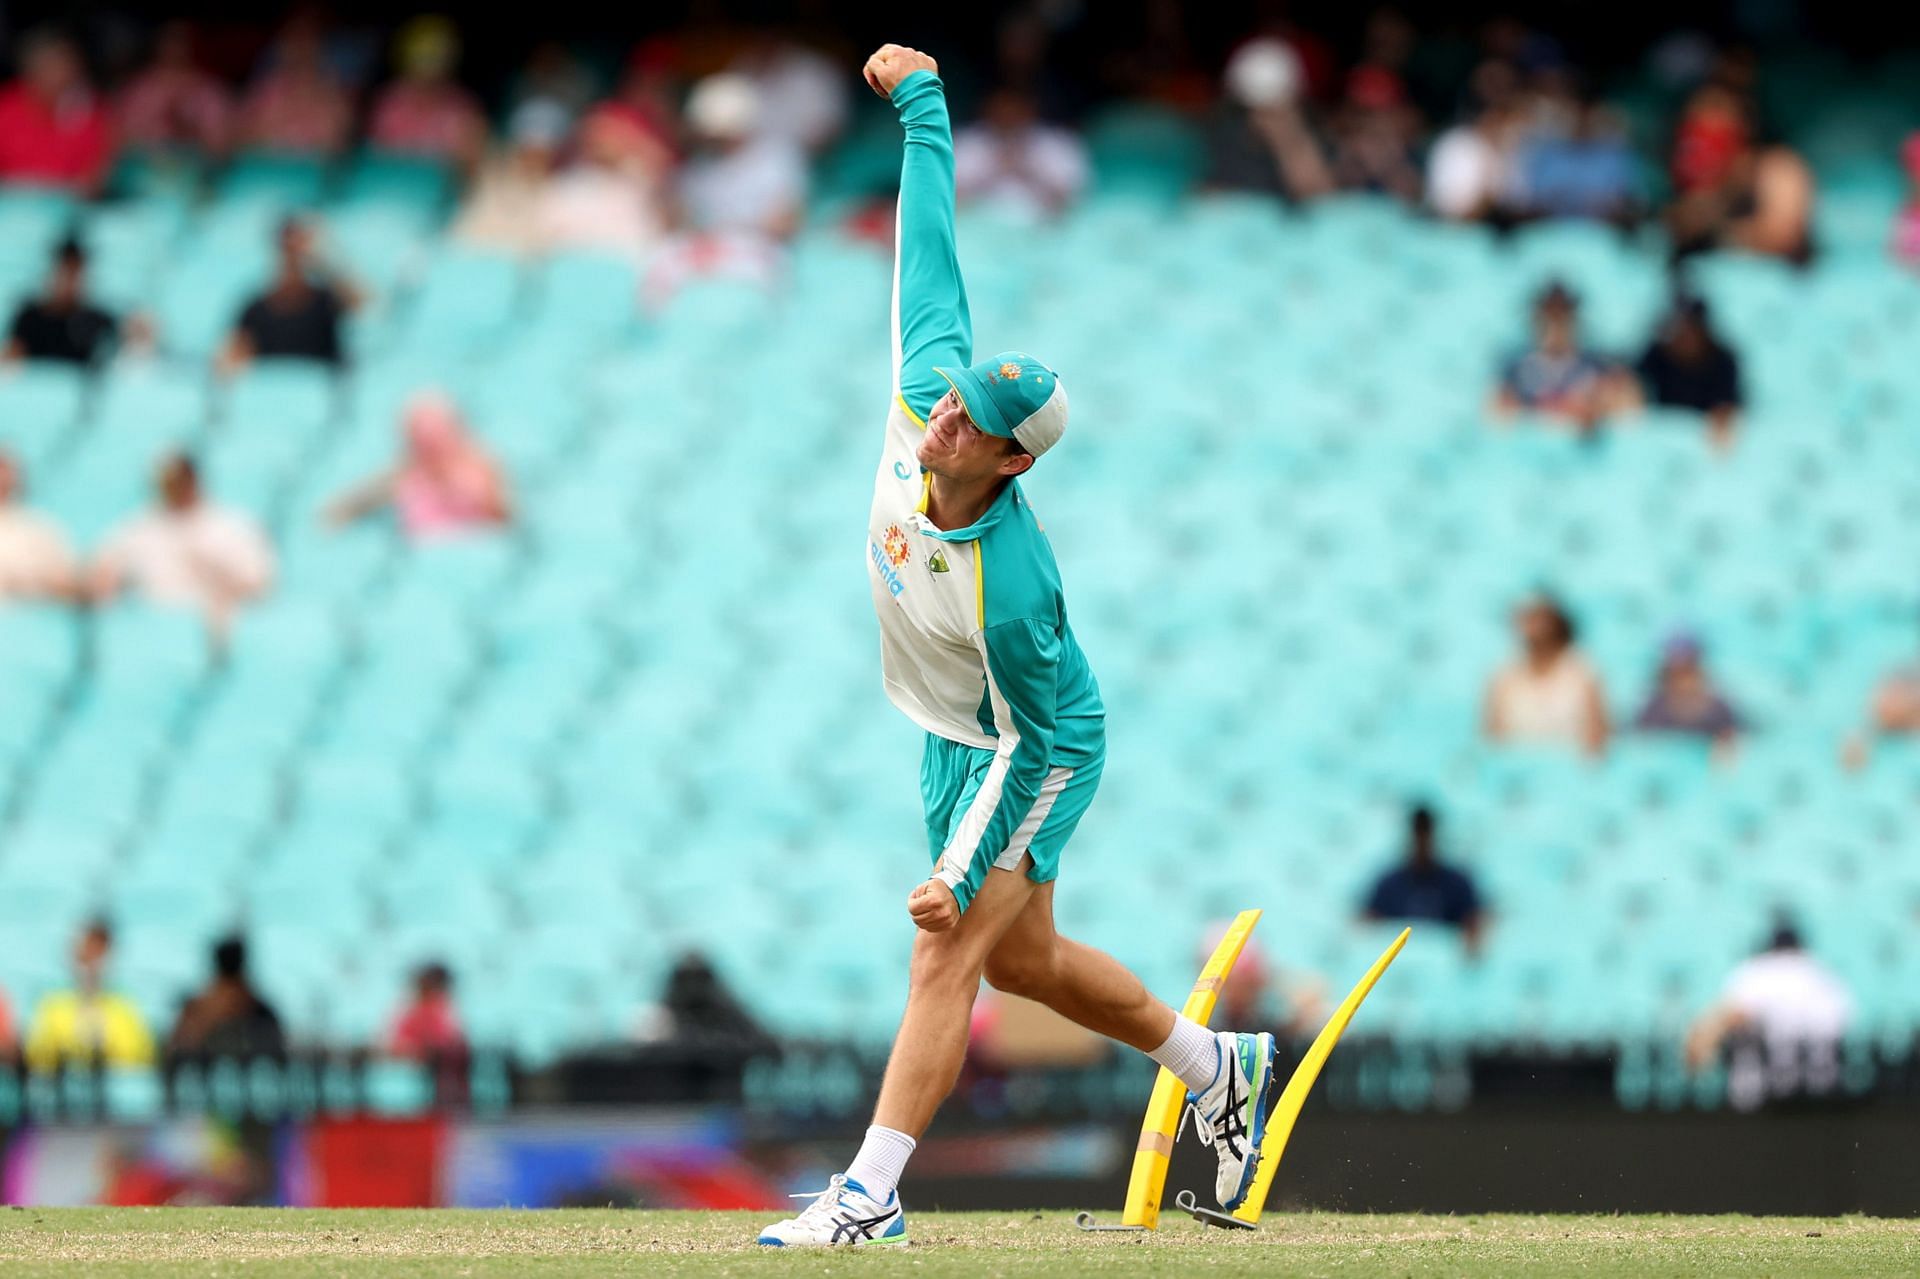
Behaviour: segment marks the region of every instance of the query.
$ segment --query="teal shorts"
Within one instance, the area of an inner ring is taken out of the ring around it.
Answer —
[[[1093,799],[1104,765],[1103,753],[1078,767],[1052,767],[1035,801],[1016,826],[1012,838],[996,857],[986,848],[967,849],[965,845],[976,844],[992,810],[974,805],[996,753],[928,733],[925,741],[921,778],[929,851],[937,871],[944,871],[962,909],[969,905],[990,868],[1017,869],[1023,856],[1032,858],[1027,878],[1039,885],[1057,877],[1061,852]],[[953,861],[943,868],[942,860],[953,849]]]

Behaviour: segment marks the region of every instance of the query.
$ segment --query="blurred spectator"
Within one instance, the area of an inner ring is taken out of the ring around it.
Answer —
[[[88,82],[79,51],[70,40],[49,30],[24,36],[19,47],[20,78],[0,90],[0,182],[58,187],[89,196],[96,193],[106,176],[112,153],[112,131],[107,112]]]
[[[1486,694],[1483,726],[1487,738],[1500,743],[1558,745],[1579,749],[1596,756],[1605,753],[1610,733],[1606,698],[1600,677],[1576,646],[1576,627],[1562,606],[1550,597],[1540,597],[1519,608],[1512,619],[1521,653],[1492,678]]]
[[[0,987],[0,1065],[11,1065],[17,1058],[19,1051],[18,1036],[11,1003],[4,989]]]
[[[1676,193],[1667,218],[1676,256],[1718,248],[1736,248],[1801,264],[1812,260],[1811,225],[1815,194],[1812,170],[1794,150],[1778,142],[1755,143],[1749,111],[1741,95],[1721,83],[1711,83],[1698,90],[1686,108],[1677,132],[1672,172]]]
[[[74,945],[75,988],[44,995],[35,1008],[25,1041],[24,1056],[29,1071],[52,1072],[67,1067],[146,1067],[155,1062],[154,1040],[137,1007],[127,998],[104,989],[104,973],[112,949],[112,933],[105,921],[96,920],[85,925]]]
[[[273,550],[260,526],[241,512],[217,506],[203,497],[197,467],[189,455],[177,454],[164,460],[157,474],[158,503],[154,509],[123,524],[108,536],[92,567],[90,594],[103,602],[129,590],[137,591],[146,602],[157,607],[191,609],[202,614],[216,633],[223,633],[233,614],[268,591],[276,568]]]
[[[576,160],[545,184],[538,221],[538,237],[548,249],[590,249],[618,253],[638,262],[657,246],[664,231],[663,190],[674,161],[673,152],[629,102],[614,102],[595,109],[580,126]],[[551,132],[552,116],[522,123],[528,128]]]
[[[1676,129],[1670,171],[1676,198],[1683,201],[1716,192],[1728,183],[1752,143],[1747,108],[1739,95],[1722,83],[1709,81],[1695,91],[1684,108]]]
[[[1706,303],[1698,298],[1679,297],[1636,366],[1639,392],[1652,404],[1693,410],[1706,415],[1711,436],[1722,448],[1732,443],[1743,398],[1739,360],[1712,328]]]
[[[116,116],[122,144],[157,151],[188,150],[214,159],[224,156],[230,144],[235,121],[233,98],[224,83],[198,66],[195,57],[192,27],[181,20],[164,23],[156,37],[151,63],[128,82],[118,96]]]
[[[271,55],[270,66],[257,78],[242,107],[239,138],[244,145],[270,151],[331,156],[345,149],[353,124],[353,106],[348,89],[326,64],[322,32],[314,19],[305,16],[294,19],[283,29]]]
[[[512,83],[509,94],[512,113],[532,104],[541,103],[559,108],[569,125],[591,105],[596,95],[596,82],[592,71],[561,42],[548,39],[536,45]]]
[[[849,113],[849,79],[842,64],[806,44],[778,37],[759,42],[730,68],[749,75],[759,95],[766,132],[794,144],[809,154],[819,154],[834,142],[844,130]]]
[[[1839,1046],[1853,1018],[1853,1000],[1842,980],[1807,952],[1794,925],[1782,920],[1761,952],[1739,964],[1728,977],[1718,1002],[1694,1023],[1686,1040],[1686,1058],[1695,1071],[1714,1063],[1725,1045],[1733,1048],[1728,1095],[1736,1109],[1752,1109],[1771,1096],[1830,1092],[1839,1081]]]
[[[1517,124],[1510,109],[1501,102],[1481,106],[1470,118],[1450,128],[1437,137],[1427,157],[1426,202],[1440,217],[1455,221],[1495,221],[1509,214],[1516,181],[1514,154]]]
[[[24,503],[25,480],[19,462],[10,454],[0,449],[0,606],[9,601],[63,601],[77,598],[79,581],[76,558],[65,534],[52,519],[28,508]]]
[[[281,1055],[285,1049],[285,1038],[276,1011],[253,987],[247,973],[245,941],[236,936],[223,939],[213,949],[214,974],[207,986],[184,1003],[168,1041],[168,1053],[237,1058]]]
[[[511,520],[510,502],[499,466],[467,428],[456,404],[442,393],[428,392],[415,395],[404,412],[405,455],[398,466],[337,499],[326,512],[329,523],[340,525],[391,508],[411,542],[448,540],[469,531],[497,527]]]
[[[680,195],[688,224],[696,231],[783,241],[797,228],[806,195],[807,176],[804,158],[793,142],[763,130],[763,105],[753,81],[731,72],[710,76],[698,84],[688,102],[687,120],[698,147],[681,176]]]
[[[337,365],[342,361],[341,323],[346,315],[358,307],[362,297],[352,284],[328,271],[317,258],[312,230],[299,219],[289,218],[281,224],[277,234],[278,261],[275,276],[266,289],[246,305],[218,360],[223,371],[235,372],[257,358],[296,358]]]
[[[1599,102],[1568,100],[1565,120],[1556,120],[1553,128],[1535,131],[1524,146],[1519,159],[1521,187],[1525,194],[1527,213],[1539,217],[1592,219],[1626,226],[1636,218],[1636,163],[1625,129],[1615,114]]]
[[[1293,47],[1276,38],[1261,38],[1245,42],[1230,58],[1224,73],[1225,94],[1208,137],[1207,186],[1223,189],[1275,195],[1297,203],[1330,193],[1334,184],[1327,160],[1301,101],[1305,77]]]
[[[1414,156],[1421,122],[1398,75],[1384,67],[1362,63],[1348,75],[1344,100],[1333,115],[1332,160],[1335,183],[1343,190],[1382,194],[1410,202],[1419,200],[1423,182]]]
[[[784,243],[799,226],[808,187],[804,155],[793,142],[762,130],[762,105],[753,82],[737,73],[719,73],[701,81],[688,101],[687,122],[697,147],[680,174],[679,197],[685,230],[649,268],[644,288],[649,303],[660,305],[690,279],[700,277],[733,279],[766,286],[776,278],[784,261]]]
[[[1362,919],[1369,921],[1434,921],[1459,930],[1467,952],[1477,953],[1482,940],[1485,914],[1479,890],[1466,871],[1441,861],[1436,837],[1437,820],[1432,808],[1420,803],[1408,811],[1408,840],[1402,861],[1381,874],[1370,888],[1360,911]]]
[[[1683,632],[1670,638],[1665,644],[1655,685],[1634,726],[1641,731],[1694,735],[1729,745],[1743,728],[1741,718],[1717,686],[1706,668],[1702,646],[1696,638]]]
[[[1090,175],[1085,146],[1074,132],[1039,120],[1035,100],[1015,88],[1001,87],[988,96],[980,121],[959,131],[954,140],[956,197],[963,202],[990,202],[1025,216],[1051,216],[1060,213],[1080,195]]]
[[[403,26],[394,38],[394,60],[398,78],[377,97],[372,110],[368,137],[373,147],[441,160],[468,172],[478,163],[486,140],[486,123],[476,99],[453,78],[460,52],[458,33],[450,21],[442,17],[417,17]]]
[[[1882,736],[1909,737],[1920,734],[1920,659],[1900,665],[1884,675],[1875,687],[1870,700],[1867,725],[1862,732],[1849,739],[1843,750],[1843,761],[1850,767],[1858,767],[1867,762],[1874,740]]]
[[[775,1041],[745,1007],[704,955],[693,953],[681,956],[670,972],[660,1003],[644,1012],[636,1036],[645,1041],[669,1041],[692,1047],[720,1047],[738,1059],[775,1047]]]
[[[1301,970],[1290,971],[1273,964],[1257,936],[1249,936],[1226,984],[1219,993],[1214,1022],[1219,1025],[1243,1026],[1251,1030],[1272,1030],[1287,1037],[1306,1038],[1318,1033],[1327,1015],[1325,981],[1319,974]],[[1216,920],[1205,929],[1195,959],[1196,967],[1204,967],[1231,926],[1231,920]]]
[[[598,135],[599,146],[617,160],[616,167],[636,175],[657,178],[673,169],[678,162],[677,143],[680,127],[677,106],[680,88],[671,68],[671,55],[656,41],[644,43],[635,50],[613,96],[594,107],[585,120],[586,132]]]
[[[385,1048],[393,1056],[423,1062],[464,1063],[469,1051],[468,1041],[453,998],[453,976],[446,964],[431,962],[415,971],[411,998],[394,1016],[386,1035]]]
[[[548,241],[543,219],[556,168],[569,128],[567,112],[551,101],[532,100],[517,108],[509,121],[506,144],[482,167],[453,230],[455,236],[477,246],[529,255],[544,249]]]
[[[1607,366],[1600,358],[1580,344],[1578,300],[1564,285],[1554,281],[1537,295],[1533,305],[1533,338],[1530,346],[1505,364],[1492,408],[1498,417],[1527,412],[1565,421],[1583,431],[1592,429],[1612,406]]]
[[[1920,268],[1920,130],[1907,135],[1901,149],[1901,158],[1908,184],[1907,199],[1896,218],[1893,233],[1892,249],[1896,260],[1910,268]]]
[[[88,300],[86,285],[87,254],[79,242],[69,239],[57,247],[44,293],[22,304],[13,316],[4,352],[6,360],[48,360],[87,366],[103,359],[111,349],[118,330],[114,317]]]

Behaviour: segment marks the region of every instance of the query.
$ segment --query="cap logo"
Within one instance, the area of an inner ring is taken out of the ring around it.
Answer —
[[[1013,362],[1005,362],[999,368],[998,373],[1000,377],[1010,381],[1016,381],[1020,375],[1019,365]]]

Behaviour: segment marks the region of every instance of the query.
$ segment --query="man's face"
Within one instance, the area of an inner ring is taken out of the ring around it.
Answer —
[[[59,307],[72,307],[82,300],[84,292],[84,267],[74,260],[62,259],[55,266],[52,272],[49,291],[50,302]]]
[[[1554,621],[1548,610],[1539,606],[1530,606],[1516,614],[1515,625],[1522,645],[1526,652],[1535,656],[1549,655],[1557,648],[1558,638]]]
[[[189,511],[199,500],[197,479],[192,469],[181,461],[176,460],[165,465],[161,470],[158,483],[162,502],[166,509],[177,512]]]
[[[951,390],[934,405],[928,417],[927,428],[917,451],[917,459],[924,470],[949,480],[964,483],[978,482],[1000,476],[1018,475],[1031,465],[1031,457],[1013,448],[1012,441],[981,431],[970,419],[957,393]]]
[[[106,936],[93,929],[89,929],[82,933],[76,944],[74,958],[77,978],[85,989],[98,989],[110,945]]]
[[[1694,318],[1684,317],[1674,323],[1668,344],[1674,356],[1685,362],[1697,362],[1705,356],[1708,350],[1708,340],[1704,325]]]
[[[311,247],[311,233],[305,225],[300,223],[289,223],[280,231],[278,247],[282,271],[289,276],[300,276],[304,274]]]
[[[1571,309],[1559,306],[1546,306],[1541,308],[1536,321],[1536,329],[1540,346],[1544,351],[1554,354],[1567,354],[1575,350],[1575,315]]]
[[[38,47],[27,59],[22,69],[23,77],[38,95],[46,100],[55,100],[65,95],[80,83],[81,69],[76,53],[71,46],[62,41],[50,41]]]
[[[1664,677],[1668,692],[1677,697],[1692,699],[1704,696],[1709,691],[1704,667],[1698,657],[1690,656],[1671,660],[1666,666]]]

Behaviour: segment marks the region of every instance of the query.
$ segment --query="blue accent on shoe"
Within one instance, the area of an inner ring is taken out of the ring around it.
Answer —
[[[1225,1211],[1232,1212],[1244,1202],[1257,1173],[1260,1151],[1264,1140],[1268,1110],[1266,1102],[1272,1083],[1273,1039],[1269,1033],[1257,1035],[1242,1033],[1237,1037],[1237,1047],[1252,1084],[1253,1119],[1249,1129],[1250,1156],[1243,1167],[1240,1185],[1231,1200],[1221,1205]],[[1262,1055],[1264,1047],[1265,1071],[1258,1070]]]
[[[778,1247],[785,1247],[784,1241],[768,1235],[763,1234],[757,1238],[756,1243],[761,1246]]]

